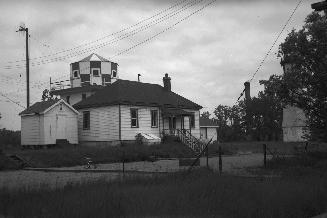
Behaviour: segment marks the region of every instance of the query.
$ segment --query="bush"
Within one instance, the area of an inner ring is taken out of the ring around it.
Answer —
[[[4,148],[9,145],[16,146],[20,146],[21,142],[21,135],[20,131],[16,131],[8,130],[4,128],[2,129],[0,129],[0,143],[1,147],[0,148]]]

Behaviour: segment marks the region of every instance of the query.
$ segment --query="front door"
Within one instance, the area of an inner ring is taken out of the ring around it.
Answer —
[[[66,139],[66,116],[61,114],[57,114],[56,117],[56,139]]]

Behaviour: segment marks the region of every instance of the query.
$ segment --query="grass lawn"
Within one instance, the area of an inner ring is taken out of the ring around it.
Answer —
[[[300,150],[304,150],[305,142],[289,142],[273,141],[265,142],[254,141],[252,142],[232,142],[216,143],[209,146],[209,155],[218,155],[219,146],[221,146],[222,150],[224,154],[231,154],[251,152],[256,153],[263,153],[263,144],[267,144],[267,149],[269,149],[268,153],[270,152],[274,153],[276,152],[280,154],[292,154],[296,153]],[[308,147],[308,151],[327,150],[327,143],[323,143],[309,142]]]
[[[0,214],[11,217],[60,217],[64,218],[87,217],[173,217],[230,217],[261,218],[265,217],[292,218],[311,217],[327,211],[327,177],[291,177],[268,179],[258,179],[227,176],[221,176],[205,170],[199,170],[187,175],[183,174],[173,174],[166,176],[147,178],[134,177],[112,182],[99,181],[77,185],[68,185],[61,189],[51,190],[46,187],[36,190],[23,190],[10,191],[6,189],[0,190]]]
[[[194,152],[186,146],[180,143],[173,141],[169,141],[166,143],[155,145],[127,144],[123,146],[93,147],[73,147],[71,146],[63,148],[57,148],[34,150],[22,150],[18,149],[4,150],[5,153],[16,154],[28,161],[33,167],[58,167],[67,166],[84,165],[85,161],[84,157],[91,157],[94,162],[99,163],[104,163],[121,162],[124,158],[126,162],[152,160],[155,158],[169,158],[190,157],[194,157]],[[0,169],[8,169],[8,160],[2,155],[0,155]]]

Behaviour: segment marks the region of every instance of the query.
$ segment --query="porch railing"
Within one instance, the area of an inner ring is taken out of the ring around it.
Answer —
[[[189,130],[183,129],[167,129],[163,130],[163,132],[164,135],[174,136],[178,137],[181,142],[191,148],[194,152],[198,153],[198,154],[202,152],[205,147],[205,144],[203,143],[198,139],[194,136],[193,136]]]

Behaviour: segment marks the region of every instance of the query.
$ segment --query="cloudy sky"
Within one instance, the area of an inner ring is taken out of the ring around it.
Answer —
[[[199,104],[212,113],[218,104],[233,105],[243,89],[243,83],[251,78],[258,66],[297,4],[299,0],[218,0],[206,7],[212,0],[136,0],[63,1],[30,0],[26,1],[8,1],[0,0],[0,94],[5,95],[21,105],[26,106],[24,57],[25,59],[25,38],[23,34],[15,32],[22,23],[29,28],[31,66],[30,70],[31,90],[31,103],[39,101],[43,90],[49,87],[49,79],[60,80],[69,79],[69,63],[77,61],[94,52],[119,64],[118,72],[121,79],[136,80],[140,72],[142,82],[162,84],[162,78],[166,72],[172,77],[172,90]],[[0,128],[20,129],[20,118],[17,114],[24,109],[0,95]],[[271,53],[251,84],[251,94],[256,95],[261,88],[257,82],[262,79],[268,79],[269,75],[282,73],[276,53],[279,46],[275,46]],[[310,5],[317,0],[304,0],[283,33],[277,44],[281,43],[292,28],[300,28],[303,24],[305,17],[312,11]]]

